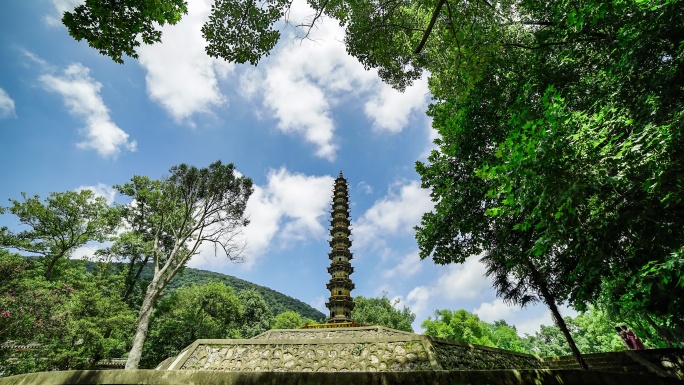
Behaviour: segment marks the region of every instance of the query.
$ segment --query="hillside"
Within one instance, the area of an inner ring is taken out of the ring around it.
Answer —
[[[270,307],[274,315],[290,310],[298,313],[304,317],[318,321],[324,321],[327,315],[299,300],[286,295],[269,288],[225,274],[190,268],[186,268],[173,279],[164,291],[169,292],[185,286],[206,284],[212,281],[219,281],[233,288],[236,292],[248,289],[253,289],[259,292]],[[141,275],[143,281],[151,281],[153,273],[152,266],[148,265],[144,269]],[[86,262],[86,269],[91,270],[95,267],[95,262]],[[123,263],[112,263],[117,268],[123,268]]]
[[[301,301],[266,287],[228,275],[209,271],[190,268],[187,268],[171,281],[166,290],[174,290],[184,286],[202,284],[212,281],[219,281],[233,288],[236,292],[248,289],[253,289],[259,292],[270,307],[274,315],[276,315],[289,310],[294,311],[305,317],[318,321],[322,321],[326,318],[325,314],[305,303]]]

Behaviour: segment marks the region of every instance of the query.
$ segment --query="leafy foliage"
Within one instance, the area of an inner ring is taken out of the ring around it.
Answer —
[[[377,325],[404,331],[413,332],[412,324],[416,316],[408,307],[399,308],[400,303],[398,299],[394,301],[388,300],[385,292],[381,298],[368,298],[361,296],[354,297],[355,306],[351,315],[353,320],[360,323],[372,325]]]
[[[97,271],[87,274],[82,263],[72,263],[65,265],[59,277],[47,281],[42,274],[42,267],[38,259],[26,260],[16,255],[0,249],[0,268],[5,275],[0,288],[0,338],[3,342],[0,352],[0,372],[7,375],[38,371],[93,368],[100,359],[120,357],[129,349],[135,322],[134,311],[126,306],[119,294],[118,281]]]
[[[75,249],[91,241],[103,242],[114,229],[117,219],[116,213],[109,207],[103,197],[96,197],[91,190],[83,190],[79,192],[71,191],[60,193],[51,193],[43,204],[39,196],[27,197],[27,193],[22,193],[23,201],[9,199],[13,206],[7,207],[0,207],[0,215],[8,212],[16,216],[22,225],[28,226],[30,229],[14,233],[4,226],[0,230],[0,246],[12,248],[44,256],[44,274],[46,278],[50,278],[57,264],[66,260]]]
[[[219,282],[212,282],[205,285],[183,287],[162,298],[157,305],[151,324],[149,336],[145,344],[141,366],[152,368],[165,359],[178,354],[181,350],[200,338],[225,338],[229,334],[229,330],[238,320],[243,309],[237,297],[231,288]]]
[[[681,296],[661,295],[654,288],[668,287],[678,293],[681,271],[659,268],[678,264],[676,254],[684,244],[681,178],[683,49],[681,1],[544,2],[520,0],[511,8],[502,7],[503,19],[487,18],[499,32],[473,32],[480,38],[491,38],[486,54],[465,77],[450,71],[471,56],[425,62],[431,74],[430,85],[435,102],[428,111],[440,136],[428,164],[418,163],[417,169],[436,203],[434,212],[425,214],[416,235],[423,258],[431,257],[438,263],[462,262],[468,256],[481,254],[501,298],[523,305],[541,299],[549,305],[566,300],[581,310],[594,303],[614,304],[646,315],[657,325],[681,330]],[[430,39],[440,44],[460,45],[461,53],[475,48],[467,41]]]
[[[428,317],[421,325],[425,330],[424,334],[435,337],[444,338],[456,341],[470,343],[485,346],[495,347],[511,351],[527,353],[528,349],[524,346],[523,339],[518,336],[516,328],[503,320],[496,321],[492,324],[480,320],[478,316],[462,309],[454,311],[445,309],[441,310],[436,310],[434,314],[435,318]]]
[[[282,313],[281,313],[276,316],[272,325],[272,329],[297,329],[302,327],[306,325],[314,323],[314,321],[301,316],[300,314],[293,311],[287,311]]]
[[[273,29],[273,24],[282,18],[291,1],[285,0],[214,0],[210,17],[202,28],[202,34],[208,43],[205,49],[209,56],[215,57],[242,64],[247,62],[255,66],[263,56],[267,56],[280,38],[280,32]]]
[[[70,35],[78,41],[85,39],[91,47],[95,48],[102,54],[111,57],[115,62],[123,64],[123,54],[137,59],[136,48],[140,46],[140,40],[146,44],[150,44],[161,41],[161,32],[157,26],[162,26],[168,23],[172,25],[180,21],[182,15],[187,13],[187,2],[183,0],[86,0],[83,4],[79,5],[71,12],[65,12],[62,19],[63,24],[67,27]]]
[[[121,194],[128,196],[136,203],[122,206],[123,219],[133,227],[126,233],[138,239],[146,253],[151,254],[154,268],[154,274],[148,286],[140,309],[136,333],[126,366],[128,370],[138,366],[155,302],[169,283],[185,266],[191,257],[198,253],[203,242],[213,244],[216,253],[220,251],[231,259],[238,259],[244,245],[235,238],[242,227],[249,223],[244,214],[247,201],[252,192],[252,183],[249,178],[237,175],[232,164],[223,165],[220,160],[200,169],[183,164],[171,168],[169,177],[157,181],[143,176],[134,176],[129,183],[115,186]]]
[[[309,305],[301,301],[266,287],[255,284],[232,276],[214,272],[189,268],[186,268],[170,283],[166,290],[170,291],[188,285],[201,285],[213,281],[219,281],[233,288],[237,293],[246,290],[252,290],[258,292],[266,302],[272,314],[277,315],[288,311],[292,311],[297,313],[304,317],[318,322],[325,319],[325,314],[313,308]],[[152,277],[149,273],[146,277]],[[151,272],[148,268],[146,271]]]
[[[435,311],[435,319],[428,317],[421,325],[425,330],[425,334],[430,336],[448,339],[461,342],[466,342],[486,346],[495,346],[491,340],[491,334],[489,328],[485,322],[481,321],[477,315],[468,312],[462,309],[455,311],[445,309]]]
[[[251,338],[271,329],[271,326],[274,321],[274,317],[267,304],[258,292],[254,290],[245,290],[238,293],[238,298],[242,306],[242,310],[236,326],[232,331],[231,338]]]

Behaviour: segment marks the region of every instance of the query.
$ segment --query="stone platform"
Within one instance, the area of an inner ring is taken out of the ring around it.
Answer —
[[[168,385],[346,385],[352,384],[367,385],[576,385],[598,384],[611,385],[629,384],[670,385],[684,384],[678,379],[631,373],[615,373],[593,370],[543,370],[544,363],[535,356],[445,340],[381,327],[373,327],[322,329],[273,330],[250,339],[234,340],[199,340],[186,348],[178,356],[167,359],[154,370],[94,370],[33,373],[4,378],[0,378],[0,385],[136,385],[145,384]]]
[[[158,366],[157,370],[198,370],[234,372],[402,372],[460,370],[541,369],[542,365],[537,357],[503,350],[455,342],[377,326],[333,329],[306,329],[272,330],[250,339],[216,340],[205,339],[196,341],[177,356],[166,360]]]

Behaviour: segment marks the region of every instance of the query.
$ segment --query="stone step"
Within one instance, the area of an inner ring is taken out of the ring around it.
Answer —
[[[586,364],[590,366],[621,366],[638,365],[640,364],[630,359],[628,360],[585,360]],[[549,367],[572,366],[578,366],[577,362],[573,360],[574,361],[552,362],[545,362],[545,365]]]
[[[629,356],[622,352],[615,352],[613,353],[600,353],[583,355],[583,358],[591,370],[606,372],[617,373],[650,374],[649,370],[640,363],[634,360]],[[563,357],[544,358],[543,365],[549,369],[562,370],[578,370],[579,366],[573,356],[563,356]]]

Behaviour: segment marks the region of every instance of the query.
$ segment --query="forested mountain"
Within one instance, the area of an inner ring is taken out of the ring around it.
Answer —
[[[317,321],[322,321],[326,318],[325,314],[305,303],[299,300],[276,291],[267,287],[262,286],[228,275],[209,271],[190,268],[187,268],[169,284],[167,290],[175,290],[181,287],[192,285],[201,285],[206,284],[212,281],[219,281],[233,288],[237,292],[244,290],[251,289],[255,290],[262,296],[269,306],[275,316],[286,311],[293,311],[307,318]],[[151,278],[151,268],[149,272]]]
[[[182,287],[194,285],[204,285],[213,281],[217,281],[231,287],[237,292],[251,289],[257,291],[263,298],[269,306],[273,314],[276,315],[288,311],[293,311],[304,317],[317,321],[322,321],[326,318],[325,314],[305,303],[299,300],[286,295],[269,288],[252,283],[232,276],[200,269],[186,268],[171,281],[165,291],[167,293],[174,291]],[[151,280],[153,275],[152,266],[146,266],[141,274],[141,281],[146,283]],[[91,270],[95,267],[95,263],[89,261],[87,269]],[[114,268],[124,268],[122,263],[113,263]]]

